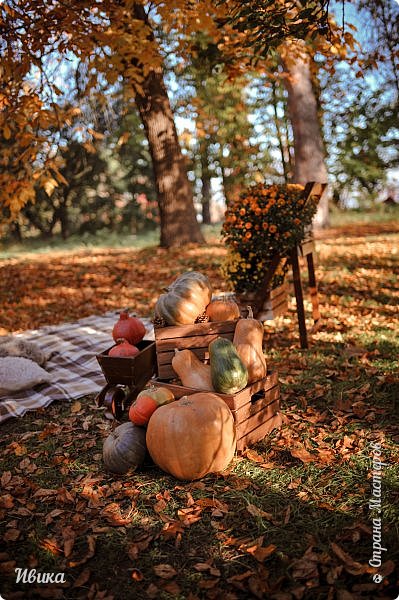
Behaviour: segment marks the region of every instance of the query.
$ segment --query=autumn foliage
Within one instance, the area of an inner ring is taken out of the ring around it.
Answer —
[[[3,218],[14,218],[25,204],[34,200],[34,183],[44,188],[50,197],[56,186],[63,182],[60,172],[60,159],[56,152],[57,134],[62,124],[69,122],[79,108],[76,103],[69,107],[59,83],[60,75],[56,67],[62,59],[79,61],[80,71],[86,73],[85,80],[79,83],[79,96],[105,102],[101,85],[116,86],[123,81],[125,98],[149,94],[144,83],[149,74],[162,70],[162,55],[153,29],[159,28],[177,39],[177,52],[184,56],[192,52],[192,35],[199,31],[205,32],[218,48],[224,61],[231,64],[230,76],[244,69],[249,57],[238,50],[247,44],[255,46],[263,37],[265,28],[269,26],[268,45],[277,45],[287,35],[306,35],[319,32],[318,25],[326,20],[323,3],[305,3],[305,8],[293,10],[291,4],[283,2],[279,7],[269,2],[269,13],[261,15],[249,4],[227,0],[218,3],[202,0],[193,4],[181,1],[156,3],[153,7],[144,2],[105,0],[96,3],[74,0],[67,3],[57,1],[49,4],[43,0],[20,3],[13,0],[7,0],[0,6],[0,24],[2,32],[2,89],[0,97],[0,119],[2,158],[0,165],[1,203]],[[90,140],[93,132],[87,124],[80,130],[80,135]],[[241,62],[232,58],[238,54],[242,55]]]

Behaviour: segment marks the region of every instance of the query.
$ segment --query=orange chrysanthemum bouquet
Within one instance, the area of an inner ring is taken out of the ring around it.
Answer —
[[[283,283],[287,269],[286,258],[295,245],[303,241],[317,208],[317,203],[311,198],[305,203],[303,195],[304,187],[296,184],[272,185],[257,184],[248,188],[227,208],[222,233],[228,248],[228,254],[223,267],[223,275],[231,282],[236,293],[241,294],[257,291],[270,265],[272,259],[277,253],[283,257],[271,283],[271,290]]]

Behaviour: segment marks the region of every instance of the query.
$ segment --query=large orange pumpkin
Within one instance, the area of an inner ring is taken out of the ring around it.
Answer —
[[[147,429],[146,440],[148,450],[154,462],[164,471],[181,480],[194,480],[202,477],[209,473],[222,471],[226,469],[234,456],[236,444],[234,420],[230,410],[222,399],[211,393],[201,392],[184,397],[176,401],[158,408],[150,418]]]

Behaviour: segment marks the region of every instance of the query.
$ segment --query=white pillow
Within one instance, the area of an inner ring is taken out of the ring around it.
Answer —
[[[36,385],[49,382],[51,379],[50,374],[31,360],[19,357],[5,357],[0,359],[0,394],[19,391],[29,389]]]

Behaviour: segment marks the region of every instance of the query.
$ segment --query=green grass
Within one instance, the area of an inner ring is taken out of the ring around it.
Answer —
[[[158,245],[159,241],[159,230],[154,230],[131,235],[124,233],[110,232],[106,230],[102,230],[95,234],[72,235],[64,241],[58,233],[51,238],[46,240],[40,237],[28,237],[21,243],[10,242],[0,244],[0,259],[11,258],[27,252],[32,253],[48,253],[56,251],[76,251],[94,248],[143,248]],[[391,207],[377,206],[371,209],[347,210],[338,210],[334,206],[331,210],[331,227],[338,227],[346,225],[356,225],[382,223],[388,223],[399,218],[399,207]],[[211,225],[201,226],[206,239],[220,237],[221,223]]]
[[[399,216],[399,206],[388,207],[384,205],[378,205],[365,209],[349,209],[343,210],[332,207],[330,212],[331,226],[336,227],[347,225],[359,225],[364,224],[387,223],[397,220]]]
[[[147,231],[136,235],[122,234],[103,230],[94,235],[90,234],[76,235],[72,235],[64,241],[59,234],[47,240],[39,237],[28,237],[21,243],[12,242],[0,244],[0,259],[16,257],[23,253],[51,253],[57,251],[76,251],[99,248],[137,248],[139,249],[159,245],[159,230]],[[202,226],[202,230],[206,238],[211,237],[219,236],[221,228],[221,223],[217,224]]]

